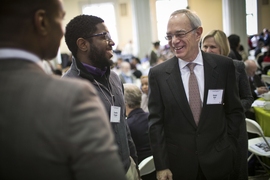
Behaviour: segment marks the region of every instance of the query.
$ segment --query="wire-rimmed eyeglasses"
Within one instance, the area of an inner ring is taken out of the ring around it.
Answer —
[[[105,40],[108,41],[112,41],[111,36],[109,32],[101,32],[103,33],[94,34],[90,36],[89,36],[85,38],[90,38],[98,36],[104,36]]]
[[[174,36],[178,39],[184,38],[187,34],[197,29],[197,27],[193,29],[192,29],[189,31],[185,32],[181,32],[170,35],[165,36],[165,39],[168,40],[172,40],[173,36]]]

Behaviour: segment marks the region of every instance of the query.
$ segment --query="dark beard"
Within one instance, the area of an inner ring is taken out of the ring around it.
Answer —
[[[96,46],[92,44],[90,51],[89,58],[89,59],[92,63],[92,65],[101,69],[105,69],[103,68],[113,65],[113,61],[105,57],[105,52],[100,51]]]

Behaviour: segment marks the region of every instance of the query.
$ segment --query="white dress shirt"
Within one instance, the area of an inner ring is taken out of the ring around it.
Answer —
[[[198,83],[200,94],[201,101],[203,102],[204,86],[204,71],[202,55],[200,49],[199,52],[197,56],[194,61],[191,62],[197,64],[194,68],[194,72],[196,76]],[[180,73],[181,75],[184,87],[187,98],[189,101],[189,84],[188,86],[189,81],[190,71],[188,67],[186,65],[190,62],[187,62],[179,58],[178,57]]]
[[[42,61],[39,57],[32,53],[28,52],[24,50],[17,49],[11,48],[0,48],[0,60],[7,59],[14,59],[14,58],[22,60],[26,60],[31,61],[35,63],[39,66],[44,70],[44,67]]]

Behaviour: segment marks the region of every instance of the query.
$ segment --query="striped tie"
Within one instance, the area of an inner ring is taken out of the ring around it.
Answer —
[[[194,119],[197,126],[198,126],[201,110],[202,105],[201,105],[202,103],[200,98],[200,94],[197,80],[196,75],[195,75],[193,70],[194,68],[197,64],[195,63],[191,63],[187,64],[187,66],[190,70],[189,85],[189,103]]]

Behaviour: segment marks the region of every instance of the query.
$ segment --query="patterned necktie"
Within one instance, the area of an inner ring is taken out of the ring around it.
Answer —
[[[200,94],[197,80],[196,75],[195,75],[193,70],[194,68],[197,64],[195,63],[191,63],[187,64],[187,66],[190,70],[189,85],[189,102],[192,113],[196,124],[198,126],[201,110],[202,103],[200,98]]]

